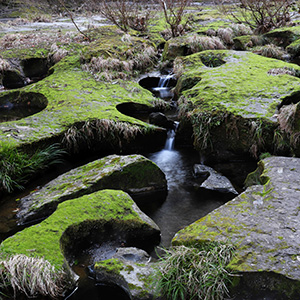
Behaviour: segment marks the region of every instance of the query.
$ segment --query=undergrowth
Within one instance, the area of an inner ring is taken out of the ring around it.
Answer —
[[[31,179],[33,175],[41,171],[46,169],[51,166],[62,162],[62,157],[65,153],[59,146],[59,144],[54,144],[44,149],[37,150],[35,153],[31,154],[25,152],[9,146],[5,144],[0,144],[0,190],[5,191],[10,193],[17,189],[23,189],[25,184]]]
[[[210,300],[219,300],[224,299],[224,296],[228,295],[228,286],[231,282],[233,275],[227,271],[226,267],[231,260],[234,250],[233,246],[225,244],[215,243],[210,243],[197,247],[175,246],[168,250],[164,250],[165,252],[164,256],[160,258],[159,266],[155,275],[155,281],[157,292],[168,299],[177,300],[193,299]]]

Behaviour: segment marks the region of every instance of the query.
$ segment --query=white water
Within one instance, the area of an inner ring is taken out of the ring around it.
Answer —
[[[160,79],[158,85],[159,88],[166,87],[168,86],[170,79],[174,78],[173,77],[173,75],[168,75],[164,77],[160,77]]]
[[[177,128],[179,123],[177,122],[175,122],[175,129],[173,129],[169,130],[167,134],[167,138],[164,149],[165,150],[171,151],[174,150],[174,146],[176,133]]]

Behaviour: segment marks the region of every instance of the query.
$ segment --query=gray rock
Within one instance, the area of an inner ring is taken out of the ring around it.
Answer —
[[[195,177],[202,177],[204,181],[200,186],[200,188],[226,193],[238,194],[238,193],[233,186],[229,180],[229,179],[215,171],[213,168],[203,165],[199,164],[195,164],[193,170]]]
[[[96,281],[103,283],[121,286],[131,298],[131,299],[142,300],[154,299],[154,289],[151,283],[151,279],[153,276],[155,264],[150,262],[149,255],[144,251],[137,248],[131,247],[129,248],[118,248],[117,253],[109,260],[99,262],[95,264],[93,275]],[[160,299],[159,297],[155,297],[155,299]]]
[[[262,290],[268,290],[275,291],[281,295],[278,299],[300,299],[300,220],[299,216],[300,198],[300,158],[270,157],[261,161],[258,173],[264,185],[257,185],[249,187],[246,191],[237,197],[186,228],[178,232],[173,240],[173,245],[184,244],[189,245],[205,241],[231,242],[236,248],[236,253],[228,267],[233,271],[245,275],[240,280],[239,289]]]
[[[111,155],[72,170],[62,175],[51,181],[39,190],[35,190],[31,194],[19,200],[19,211],[17,215],[20,224],[49,216],[56,208],[59,203],[101,190],[106,189],[113,189],[122,190],[128,193],[132,196],[148,195],[154,193],[166,193],[167,187],[167,183],[164,173],[152,162],[146,158],[140,155],[131,155],[125,156]]]

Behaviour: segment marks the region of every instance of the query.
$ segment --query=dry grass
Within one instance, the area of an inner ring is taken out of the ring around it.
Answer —
[[[281,59],[283,59],[285,55],[286,54],[282,48],[277,46],[273,44],[269,44],[264,46],[254,48],[253,51],[256,55],[257,54],[270,58]]]
[[[248,25],[242,24],[233,24],[229,27],[232,29],[234,36],[240,36],[249,35],[253,35],[253,31],[252,30]]]
[[[183,61],[182,57],[178,57],[174,60],[173,69],[173,73],[175,74],[176,78],[178,78],[183,74],[184,70]]]
[[[217,36],[227,45],[233,45],[233,39],[235,36],[233,30],[230,28],[221,28],[217,30]]]
[[[50,63],[55,64],[57,63],[61,60],[68,55],[68,51],[62,48],[59,48],[57,44],[55,43],[51,46],[50,50],[50,54],[49,52],[48,59],[52,62]]]
[[[191,48],[192,53],[201,52],[199,51],[209,50],[226,49],[226,48],[222,42],[219,37],[215,37],[201,36],[194,34],[196,35],[193,35],[188,38],[188,42]]]
[[[165,101],[161,99],[158,99],[158,98],[153,101],[152,100],[152,104],[155,110],[163,111],[171,109],[171,105],[170,102]]]
[[[0,58],[0,72],[2,72],[10,69],[10,65],[8,61],[4,59]]]
[[[299,143],[300,139],[300,132],[295,132],[295,125],[297,122],[296,116],[297,110],[297,104],[289,104],[291,105],[286,105],[281,108],[278,115],[278,120],[280,129],[287,134],[287,135],[290,139],[291,146],[295,146]]]
[[[138,47],[133,48],[125,52],[126,60],[121,59],[117,58],[105,58],[101,56],[97,57],[93,57],[89,63],[83,65],[83,70],[90,72],[94,75],[97,80],[103,80],[110,81],[114,79],[129,79],[150,67],[153,66],[157,59],[155,49],[151,46],[145,45],[147,44],[143,44]],[[131,41],[129,35],[125,35],[121,38],[125,41]]]
[[[89,149],[91,149],[95,143],[100,143],[113,145],[122,149],[123,143],[127,143],[135,139],[137,135],[143,133],[143,129],[138,126],[123,122],[117,122],[112,120],[102,119],[95,119],[97,120],[92,120],[82,123],[74,125],[67,130],[64,136],[62,143],[70,152],[77,153],[79,152],[83,145]]]
[[[21,294],[25,294],[29,298],[48,296],[54,299],[60,298],[67,287],[68,276],[65,272],[56,270],[49,262],[42,258],[36,258],[23,255],[15,255],[6,260],[0,261],[0,275],[2,287],[2,290],[7,291],[12,290],[14,299],[17,299]]]
[[[0,51],[3,51],[16,48],[21,49],[26,49],[34,47],[38,47],[40,48],[44,47],[49,48],[55,43],[59,42],[63,45],[68,45],[74,42],[79,43],[83,43],[83,38],[74,32],[68,32],[64,33],[58,32],[32,32],[30,33],[17,33],[7,34],[0,38]]]
[[[295,69],[287,67],[282,67],[284,68],[278,68],[270,69],[268,72],[269,75],[274,75],[272,76],[281,75],[286,75],[297,76],[297,71]]]

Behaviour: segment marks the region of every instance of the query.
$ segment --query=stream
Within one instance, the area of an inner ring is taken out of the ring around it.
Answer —
[[[161,230],[161,242],[159,247],[169,247],[172,239],[177,232],[187,226],[206,215],[210,212],[233,198],[234,196],[213,191],[205,190],[199,187],[199,182],[193,175],[193,166],[200,163],[200,157],[198,152],[190,148],[176,147],[176,128],[179,124],[176,121],[176,112],[173,111],[168,117],[175,123],[174,129],[169,129],[164,148],[154,153],[144,153],[145,156],[157,164],[161,169],[165,173],[168,185],[168,193],[166,199],[156,199],[150,198],[150,201],[142,201],[139,205],[140,209],[150,217],[158,225]],[[129,299],[128,296],[120,287],[103,285],[96,283],[93,279],[89,277],[88,261],[90,260],[87,254],[83,254],[79,264],[73,269],[80,277],[78,288],[64,299],[78,300],[88,296],[90,300],[97,299]],[[4,239],[6,231],[10,235],[14,233],[10,229],[15,227],[15,220],[14,216],[17,208],[15,198],[2,204],[0,210],[0,232]],[[168,101],[172,101],[171,87],[168,86],[171,76],[166,76],[156,81],[158,86],[156,87],[147,87],[156,95]],[[63,166],[59,172],[64,172],[72,166]],[[156,252],[151,253],[154,259],[161,250],[157,249]],[[45,184],[47,179],[43,178],[42,182],[35,183],[41,185]],[[17,197],[24,196],[30,191],[26,191]],[[107,259],[111,255],[107,252]],[[176,107],[176,102],[171,104]],[[14,230],[21,230],[20,227]],[[97,252],[92,254],[97,256]]]

